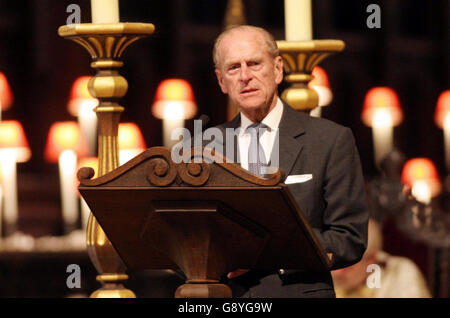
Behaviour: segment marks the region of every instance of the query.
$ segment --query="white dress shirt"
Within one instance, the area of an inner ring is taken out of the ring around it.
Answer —
[[[279,97],[275,106],[269,113],[262,121],[268,128],[260,138],[260,143],[264,151],[265,157],[268,161],[271,157],[272,151],[276,136],[277,136],[279,124],[280,123],[283,111],[283,104]],[[241,112],[241,125],[239,128],[238,140],[239,158],[241,166],[248,171],[248,151],[250,144],[251,136],[247,129],[253,122]]]

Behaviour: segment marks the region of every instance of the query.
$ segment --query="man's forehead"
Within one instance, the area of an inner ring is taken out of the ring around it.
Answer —
[[[261,58],[263,57],[264,53],[268,53],[267,45],[264,40],[260,33],[256,32],[246,31],[247,32],[240,31],[240,33],[236,32],[232,34],[227,35],[220,43],[219,52],[220,57],[223,63],[231,63],[235,60]]]
[[[222,58],[222,63],[223,61],[224,65],[231,64],[244,61],[248,62],[249,61],[260,60],[264,58],[264,51],[260,49],[255,49],[253,50],[229,50],[224,54]]]
[[[224,36],[221,42],[221,47],[223,47],[223,44],[240,43],[248,42],[249,40],[251,41],[260,42],[262,45],[264,42],[264,38],[261,32],[254,30],[241,29],[239,30],[233,30]]]

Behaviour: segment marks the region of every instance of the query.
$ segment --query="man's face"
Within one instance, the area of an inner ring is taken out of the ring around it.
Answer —
[[[218,49],[219,57],[216,73],[218,81],[223,93],[228,94],[232,102],[236,104],[243,113],[253,120],[255,119],[255,114],[261,114],[263,118],[275,106],[276,102],[278,84],[281,83],[283,76],[283,65],[281,57],[274,58],[270,56],[267,45],[262,35],[256,31],[241,30],[226,35],[221,41]]]

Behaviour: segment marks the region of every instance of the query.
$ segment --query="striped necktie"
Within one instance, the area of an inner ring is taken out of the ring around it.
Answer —
[[[260,123],[252,123],[247,129],[251,136],[248,154],[248,170],[252,173],[258,176],[263,177],[265,176],[265,169],[262,169],[267,166],[267,162],[265,157],[264,150],[260,142],[260,138],[268,128],[268,126],[264,124]]]

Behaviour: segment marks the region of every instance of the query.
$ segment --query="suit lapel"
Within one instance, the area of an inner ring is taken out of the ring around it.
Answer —
[[[278,147],[279,151],[279,168],[282,169],[286,176],[288,176],[292,169],[303,148],[304,140],[301,136],[306,133],[307,121],[310,115],[303,114],[298,112],[283,102],[283,112],[279,127],[279,132],[278,145],[274,144],[274,150]],[[226,128],[236,129],[240,127],[240,113],[229,122],[222,125],[223,136],[226,136]],[[240,163],[239,159],[238,136],[233,134],[234,155],[233,162]],[[225,152],[227,146],[231,141],[225,137],[223,143]],[[273,150],[271,161],[275,163],[274,155],[277,153]]]
[[[279,167],[284,172],[286,177],[289,175],[303,148],[304,144],[304,138],[299,137],[307,131],[305,129],[307,125],[305,115],[299,113],[283,102],[284,106],[282,116],[279,127]]]
[[[232,162],[236,163],[240,163],[239,155],[238,140],[238,136],[235,134],[231,134],[227,135],[226,132],[226,128],[230,128],[234,130],[240,127],[240,114],[237,114],[231,121],[224,124],[221,128],[224,137],[223,142],[223,147],[224,155],[228,157],[227,158],[232,160]],[[231,142],[233,146],[233,152],[232,154],[228,153],[228,156],[227,153],[227,145],[230,145]]]

